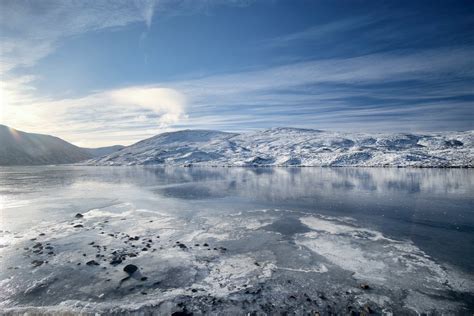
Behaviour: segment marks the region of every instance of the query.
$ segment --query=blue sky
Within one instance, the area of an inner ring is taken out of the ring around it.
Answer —
[[[249,1],[185,1],[154,0],[136,1],[45,1],[1,0],[0,5],[0,23],[1,123],[23,130],[54,134],[81,146],[96,146],[120,143],[128,144],[164,131],[189,128],[241,131],[281,126],[287,126],[346,131],[383,132],[387,131],[413,132],[474,129],[474,1]]]

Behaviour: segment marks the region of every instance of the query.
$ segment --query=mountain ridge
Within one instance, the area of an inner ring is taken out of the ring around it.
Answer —
[[[27,165],[49,165],[75,163],[83,161],[105,154],[109,154],[115,150],[124,147],[120,145],[96,148],[82,148],[72,144],[58,137],[46,134],[30,133],[22,131],[0,124],[0,166]]]
[[[97,165],[172,165],[189,166],[193,165],[214,166],[323,166],[394,167],[473,167],[474,145],[474,131],[458,132],[419,133],[348,133],[286,127],[279,127],[244,133],[232,133],[209,130],[184,130],[159,134],[126,147],[119,151],[106,156],[89,160],[86,164]]]

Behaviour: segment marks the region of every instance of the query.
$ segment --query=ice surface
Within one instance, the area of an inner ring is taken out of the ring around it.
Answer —
[[[74,218],[62,223],[45,223],[19,237],[7,232],[2,233],[3,247],[0,251],[4,268],[0,273],[0,308],[4,313],[33,312],[144,312],[152,308],[164,312],[179,310],[184,303],[188,311],[202,309],[201,304],[214,302],[216,310],[255,310],[249,298],[257,299],[272,312],[287,309],[319,310],[334,301],[340,306],[362,309],[366,306],[378,311],[412,313],[429,310],[435,306],[439,312],[465,311],[463,304],[452,297],[474,292],[474,279],[451,267],[440,265],[409,241],[388,239],[380,232],[358,226],[354,219],[311,215],[293,211],[268,209],[234,213],[229,216],[202,216],[195,220],[186,220],[177,214],[161,213],[136,208],[130,203],[85,212],[83,218]],[[283,216],[288,216],[300,222],[307,229],[284,237],[275,223]],[[129,278],[122,268],[127,264],[134,264],[140,269]],[[434,304],[435,296],[447,301],[445,305]],[[370,290],[360,289],[360,284],[369,284]],[[98,265],[86,264],[92,260]],[[211,300],[221,300],[220,305]]]
[[[472,265],[468,258],[472,250],[472,169],[320,168],[171,168],[62,166],[58,167],[5,168],[0,178],[2,213],[0,237],[0,314],[29,313],[91,313],[169,314],[186,311],[196,314],[289,314],[304,315],[312,312],[342,314],[375,312],[399,315],[434,314],[471,314],[474,308]],[[123,268],[132,263],[139,268],[129,279]]]

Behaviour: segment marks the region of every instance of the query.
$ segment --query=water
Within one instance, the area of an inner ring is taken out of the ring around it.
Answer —
[[[285,312],[302,313],[306,311],[337,312],[364,311],[406,313],[433,311],[452,313],[468,313],[473,310],[474,238],[473,171],[465,169],[292,168],[171,168],[53,166],[1,168],[0,185],[1,220],[0,225],[0,307],[4,312],[41,311],[105,312],[110,311],[204,312],[241,313],[254,311],[270,314]],[[140,270],[132,278],[119,282],[128,275],[122,269],[128,263],[136,264]],[[112,266],[110,261],[119,258],[124,260]],[[98,262],[100,266],[86,265],[90,260]],[[76,220],[75,213],[82,213],[84,217]]]

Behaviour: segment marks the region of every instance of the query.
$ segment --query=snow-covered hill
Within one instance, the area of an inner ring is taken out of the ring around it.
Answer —
[[[273,128],[256,132],[239,134],[202,130],[189,130],[160,134],[127,147],[110,155],[90,160],[88,164],[99,165],[188,165],[229,166],[357,166],[444,167],[474,167],[474,131],[460,132],[447,132],[427,134],[361,134],[333,132],[307,129],[285,128]]]
[[[59,164],[74,163],[90,159],[91,158],[109,154],[124,147],[122,146],[114,146],[98,148],[84,148],[78,147],[59,138],[49,135],[23,132],[4,125],[0,125],[0,166],[19,165],[38,165]]]

